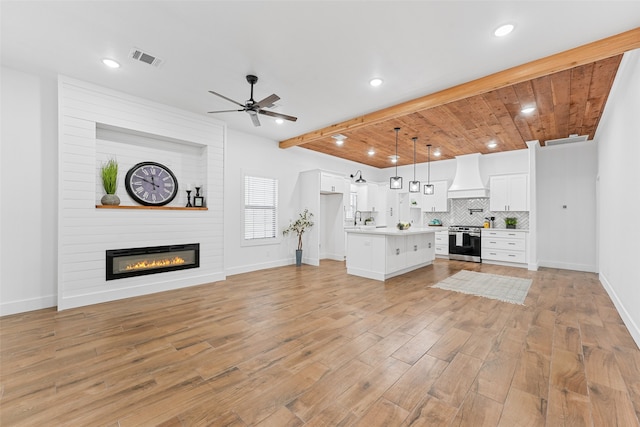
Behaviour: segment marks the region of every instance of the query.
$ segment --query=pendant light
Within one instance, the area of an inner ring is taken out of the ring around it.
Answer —
[[[430,183],[430,156],[431,144],[427,144],[428,152],[428,182],[424,187],[424,194],[427,195],[433,195],[434,193],[434,185]]]
[[[396,134],[395,160],[395,176],[390,178],[390,189],[397,190],[402,189],[403,181],[402,177],[398,176],[397,170],[398,152],[398,133],[401,129],[397,126],[394,130]]]
[[[412,137],[413,143],[413,150],[414,148],[413,156],[414,170],[413,179],[414,180],[409,182],[409,192],[415,193],[419,193],[420,189],[420,181],[416,181],[416,142],[418,138],[416,137]]]

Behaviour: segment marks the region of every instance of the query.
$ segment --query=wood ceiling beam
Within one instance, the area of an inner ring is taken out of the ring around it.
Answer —
[[[368,114],[335,124],[330,126],[279,142],[279,148],[287,148],[306,144],[335,134],[360,128],[403,116],[415,112],[439,106],[451,102],[492,91],[499,88],[530,80],[611,57],[640,47],[640,27],[556,54],[502,71],[434,93]]]

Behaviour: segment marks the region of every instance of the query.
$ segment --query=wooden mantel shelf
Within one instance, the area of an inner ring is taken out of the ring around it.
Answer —
[[[180,207],[158,206],[124,206],[120,205],[116,206],[110,205],[96,205],[96,209],[132,209],[155,210],[186,210],[205,211],[209,209],[206,207]]]

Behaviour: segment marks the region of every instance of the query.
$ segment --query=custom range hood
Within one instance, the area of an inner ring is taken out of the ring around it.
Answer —
[[[480,172],[479,164],[481,156],[480,152],[466,155],[456,156],[456,174],[453,182],[448,191],[448,197],[453,199],[466,198],[485,198],[489,197],[489,192],[483,182]]]

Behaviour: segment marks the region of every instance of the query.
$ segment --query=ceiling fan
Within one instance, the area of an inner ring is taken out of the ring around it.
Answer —
[[[273,94],[257,102],[253,98],[253,86],[258,81],[258,77],[254,75],[247,75],[246,78],[247,82],[251,84],[251,90],[250,99],[243,104],[210,90],[209,92],[226,100],[238,105],[243,108],[236,110],[229,110],[211,111],[208,113],[218,113],[242,111],[248,112],[255,127],[261,125],[257,114],[261,114],[272,117],[279,118],[290,121],[296,121],[297,117],[287,115],[266,110],[265,109],[273,106],[276,101],[277,101],[281,98],[275,94]]]

